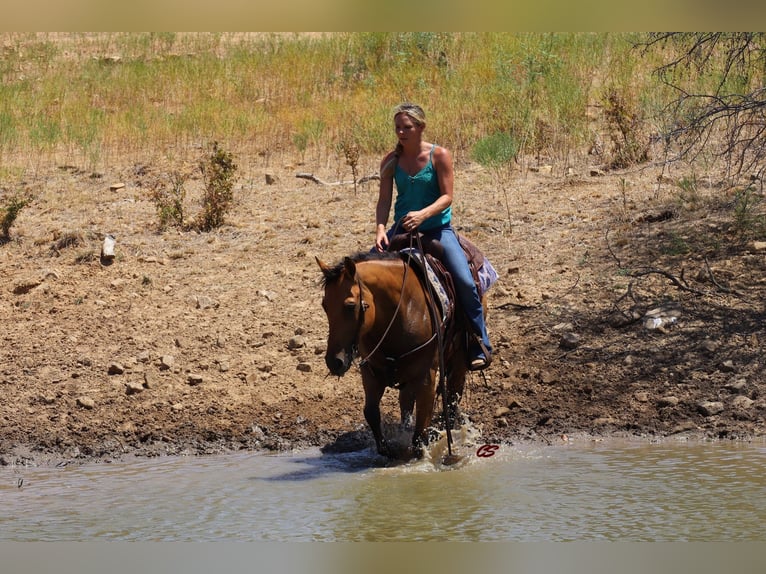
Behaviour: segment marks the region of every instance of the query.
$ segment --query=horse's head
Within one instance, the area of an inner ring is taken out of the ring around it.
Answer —
[[[358,350],[359,337],[365,322],[365,316],[370,304],[364,298],[364,288],[358,276],[355,262],[347,256],[340,265],[329,267],[317,258],[317,262],[323,273],[324,296],[322,302],[322,306],[328,318],[329,330],[325,362],[331,374],[341,376],[347,372]]]

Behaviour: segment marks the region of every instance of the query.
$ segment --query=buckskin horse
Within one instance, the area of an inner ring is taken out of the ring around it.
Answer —
[[[456,328],[441,330],[439,308],[435,305],[433,291],[422,281],[423,273],[412,261],[412,255],[396,252],[372,253],[364,252],[346,258],[332,268],[316,258],[322,272],[324,293],[322,303],[329,325],[325,362],[331,374],[340,377],[348,371],[354,359],[359,357],[365,399],[364,416],[373,434],[378,452],[390,458],[410,458],[422,456],[422,447],[428,444],[428,433],[438,392],[442,392],[449,447],[451,439],[449,429],[457,414],[457,406],[463,391],[467,368],[464,329],[459,313],[454,313]],[[380,401],[387,387],[398,388],[401,422],[406,425],[411,422],[414,408],[415,416],[411,448],[400,454],[382,437]],[[437,371],[444,385],[445,389],[437,389]]]

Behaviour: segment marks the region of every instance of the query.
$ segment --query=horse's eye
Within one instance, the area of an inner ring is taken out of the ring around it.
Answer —
[[[355,301],[346,301],[344,304],[344,309],[347,311],[355,311],[357,304]]]

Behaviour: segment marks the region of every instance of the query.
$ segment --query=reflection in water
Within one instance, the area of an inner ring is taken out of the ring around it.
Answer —
[[[763,444],[587,442],[558,446],[501,447],[491,458],[475,457],[476,445],[462,444],[460,452],[468,455],[454,467],[441,467],[438,446],[425,460],[389,467],[371,451],[333,455],[312,451],[278,455],[252,454],[189,458],[172,458],[58,469],[0,468],[0,494],[5,512],[0,513],[0,540],[139,540],[376,541],[679,540],[763,541],[766,516],[766,449]]]

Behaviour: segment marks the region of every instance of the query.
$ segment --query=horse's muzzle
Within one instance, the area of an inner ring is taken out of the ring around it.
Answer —
[[[325,356],[325,362],[331,374],[339,377],[344,375],[349,369],[352,363],[353,358],[353,354],[344,349],[334,354],[328,352]]]

